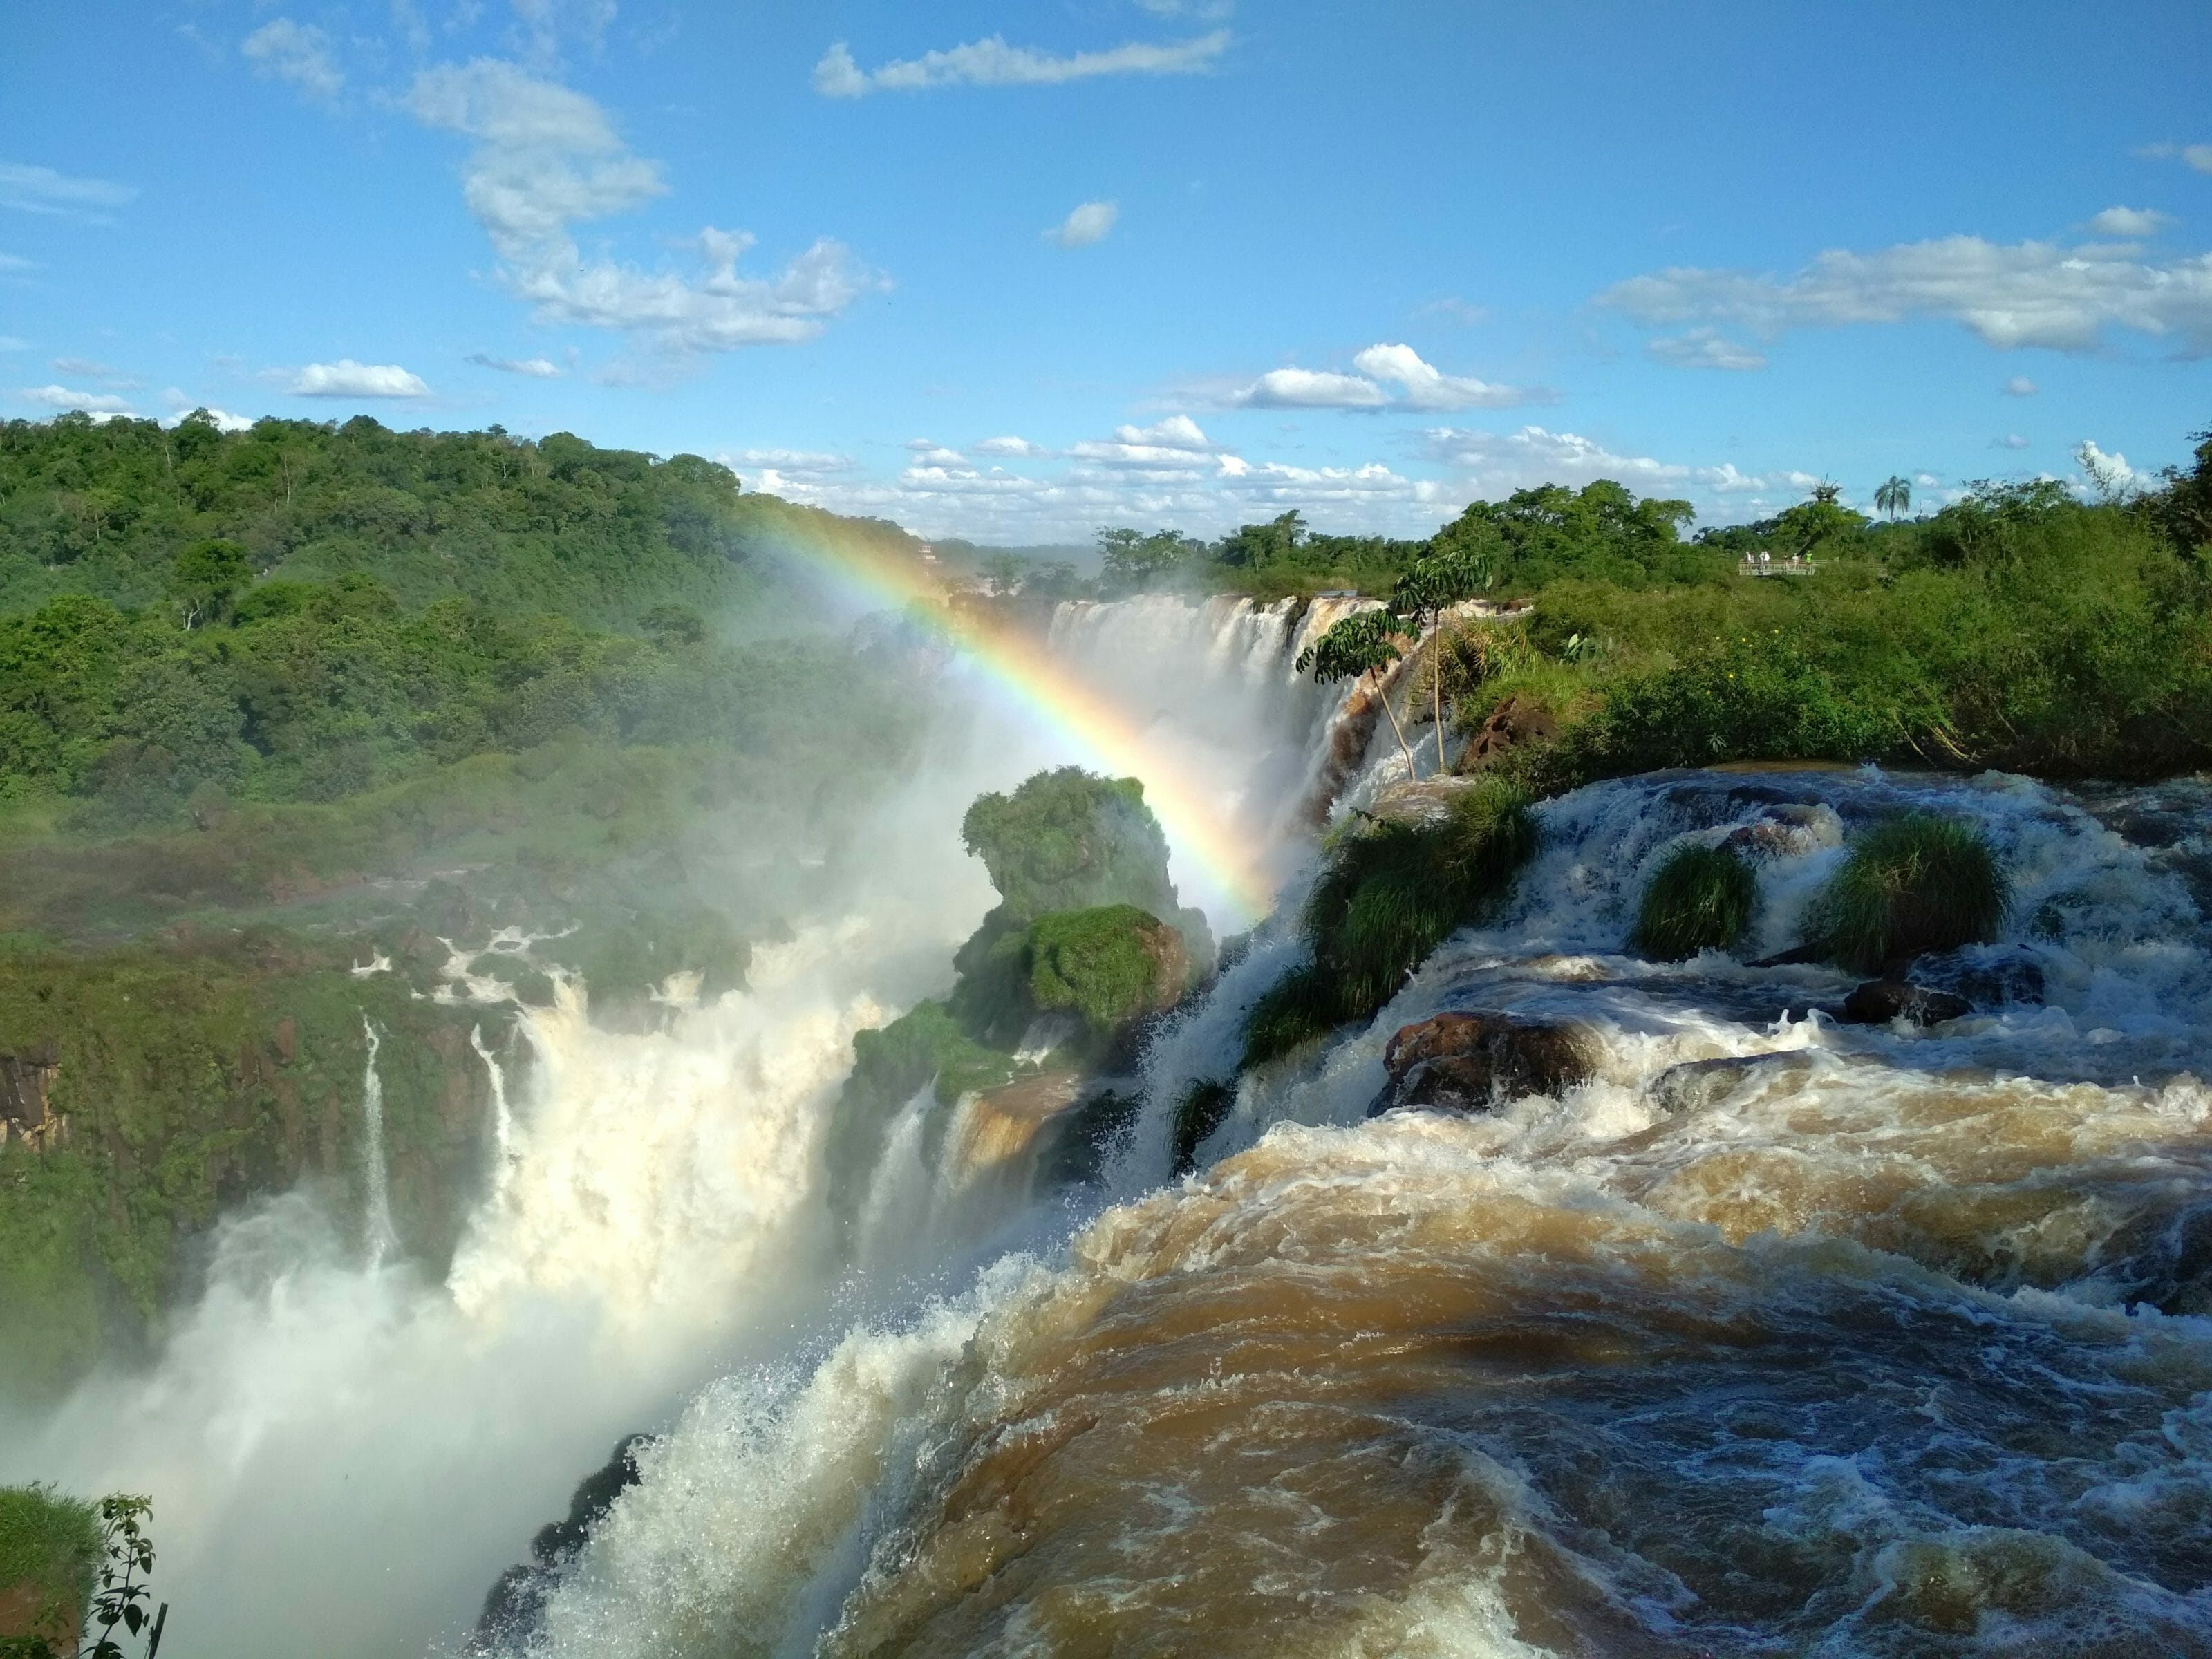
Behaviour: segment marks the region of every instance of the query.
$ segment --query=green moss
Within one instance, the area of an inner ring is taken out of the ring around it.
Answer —
[[[103,1534],[95,1504],[61,1494],[48,1486],[34,1485],[26,1487],[0,1487],[0,1595],[27,1589],[31,1594],[29,1628],[55,1636],[72,1648],[103,1557]]]
[[[1455,792],[1440,821],[1414,823],[1388,819],[1337,845],[1307,904],[1303,922],[1313,951],[1312,968],[1292,975],[1261,998],[1247,1024],[1243,1064],[1255,1065],[1334,1026],[1371,1016],[1448,934],[1493,912],[1537,846],[1537,830],[1522,792],[1503,779],[1486,778]]]
[[[1815,899],[1810,927],[1838,963],[1863,974],[1896,969],[1921,954],[1994,939],[2009,907],[2008,884],[1991,846],[1978,828],[1964,820],[1913,811],[1882,821],[1855,838],[1844,864]]]
[[[1678,848],[1662,861],[1644,889],[1630,943],[1633,950],[1660,961],[1682,961],[1707,950],[1729,950],[1739,941],[1750,925],[1758,901],[1757,878],[1747,862],[1733,851],[1691,844]]]
[[[1144,1013],[1170,1006],[1182,994],[1188,977],[1188,957],[1172,929],[1143,909],[1124,904],[1051,914],[1038,919],[1029,930],[1029,995],[1038,1011],[1069,1010],[1080,1014],[1091,1036],[1103,1038]]]
[[[131,1344],[181,1285],[188,1247],[226,1208],[314,1176],[332,1183],[334,1201],[359,1214],[366,1018],[384,1034],[380,1058],[392,1201],[403,1244],[437,1269],[459,1235],[484,1157],[488,1081],[468,1033],[481,1024],[489,1042],[501,1040],[495,1016],[435,1004],[398,973],[355,979],[345,965],[365,950],[262,934],[126,948],[84,957],[33,951],[0,955],[0,1051],[48,1059],[46,1104],[67,1121],[66,1134],[44,1152],[12,1143],[0,1156],[0,1392],[44,1395],[66,1384],[112,1343]]]

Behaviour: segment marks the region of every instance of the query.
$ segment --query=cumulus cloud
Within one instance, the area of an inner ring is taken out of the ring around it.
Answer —
[[[841,243],[821,238],[774,276],[739,275],[738,263],[755,240],[749,234],[705,228],[691,243],[702,265],[695,274],[653,271],[611,260],[585,258],[570,232],[573,225],[632,209],[667,189],[658,164],[632,154],[594,100],[500,60],[481,59],[465,65],[441,65],[419,73],[410,94],[409,107],[423,124],[467,136],[477,143],[463,169],[464,197],[501,257],[500,281],[532,307],[537,321],[624,331],[673,356],[810,340],[860,295],[882,285],[881,279],[857,266]]]
[[[2002,389],[2006,395],[2019,398],[2036,396],[2039,389],[2036,382],[2026,375],[2014,375],[2007,380]]]
[[[1003,435],[983,439],[971,447],[975,453],[997,457],[1040,457],[1052,453],[1046,447],[1018,436]]]
[[[1042,239],[1060,247],[1072,249],[1089,246],[1103,240],[1113,230],[1118,217],[1118,207],[1113,201],[1092,201],[1081,204],[1071,211],[1062,223],[1044,232]]]
[[[1676,267],[1627,280],[1602,292],[1597,301],[1648,325],[1735,324],[1771,337],[1790,329],[1942,318],[1958,322],[2000,349],[2033,346],[2076,352],[2095,349],[2114,327],[2178,337],[2191,354],[2212,349],[2212,253],[2160,264],[2141,262],[2126,249],[2029,241],[2007,246],[1962,234],[1864,253],[1838,249],[1822,253],[1788,278],[1727,270]]]
[[[158,423],[173,428],[195,415],[203,416],[218,430],[226,433],[237,433],[250,430],[256,422],[252,418],[237,415],[210,406],[201,405],[180,410],[164,418]]]
[[[60,374],[102,379],[113,378],[118,373],[110,366],[94,360],[64,356],[52,359],[52,368]]]
[[[928,438],[916,438],[908,441],[906,447],[914,458],[913,465],[926,467],[958,466],[966,465],[965,457],[957,452],[939,445]]]
[[[831,45],[811,74],[814,89],[825,97],[857,98],[876,90],[915,91],[963,84],[981,86],[1047,85],[1103,76],[1192,74],[1208,70],[1231,44],[1231,33],[1224,28],[1189,40],[1164,44],[1131,43],[1105,51],[1062,55],[1009,46],[1000,35],[928,53],[918,58],[890,62],[872,71],[861,70],[844,41]]]
[[[2010,450],[2022,450],[2030,447],[2031,440],[2026,436],[2017,434],[2009,434],[1996,441],[1996,446]]]
[[[125,206],[137,195],[137,188],[98,179],[70,176],[43,166],[0,161],[0,205],[34,213],[94,218],[105,217],[104,210]]]
[[[2074,453],[2083,471],[2087,491],[2108,500],[2116,500],[2133,493],[2152,481],[2145,473],[2131,466],[2123,453],[2104,452],[2094,441],[2085,440]]]
[[[1182,471],[1213,465],[1218,448],[1188,415],[1173,415],[1148,428],[1126,424],[1115,428],[1111,441],[1088,441],[1074,445],[1066,453],[1073,459],[1109,467]]]
[[[1352,359],[1357,374],[1290,368],[1270,371],[1247,386],[1231,389],[1218,398],[1222,407],[1240,408],[1375,410],[1389,407],[1439,411],[1475,407],[1504,407],[1553,400],[1556,395],[1542,389],[1516,388],[1442,373],[1405,344],[1378,343],[1363,349]]]
[[[481,353],[469,355],[465,361],[474,365],[505,373],[544,379],[560,378],[564,372],[558,365],[542,356],[525,359],[509,359]]]
[[[2086,228],[2096,234],[2121,239],[2136,239],[2151,236],[2177,222],[2171,216],[2156,210],[2114,206],[2100,211],[2087,222]]]
[[[240,52],[257,75],[289,82],[311,100],[325,103],[334,102],[343,90],[345,78],[332,56],[329,38],[321,29],[281,15],[252,32],[241,41]]]
[[[361,363],[349,358],[331,363],[307,363],[289,376],[286,388],[295,396],[325,398],[413,398],[428,396],[430,390],[420,378],[397,364],[375,365]]]
[[[1712,329],[1702,327],[1680,335],[1655,338],[1646,347],[1651,356],[1673,367],[1734,371],[1751,371],[1765,368],[1768,360],[1761,352],[1732,340]]]
[[[734,468],[757,469],[772,468],[793,473],[824,474],[850,471],[855,465],[851,457],[839,453],[768,447],[721,453],[716,459]]]
[[[41,386],[18,388],[15,396],[26,402],[60,410],[80,411],[99,415],[130,414],[131,406],[128,399],[114,394],[74,390],[55,383]]]

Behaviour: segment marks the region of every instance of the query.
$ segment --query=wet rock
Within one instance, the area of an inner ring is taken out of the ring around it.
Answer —
[[[1595,1074],[1596,1047],[1585,1032],[1565,1022],[1534,1020],[1490,1011],[1444,1012],[1397,1032],[1385,1051],[1384,1064],[1391,1082],[1368,1110],[1370,1117],[1395,1108],[1420,1106],[1466,1112],[1482,1112],[1504,1101],[1531,1093],[1555,1094]]]
[[[1234,1085],[1215,1080],[1202,1080],[1193,1085],[1177,1105],[1173,1128],[1173,1173],[1178,1177],[1195,1169],[1197,1147],[1219,1127],[1235,1104],[1236,1094]]]
[[[1870,1024],[1887,1024],[1901,1017],[1917,1025],[1931,1025],[1963,1017],[1972,1011],[1972,1006],[1964,996],[1899,980],[1882,979],[1866,981],[1854,989],[1844,1002],[1843,1017],[1847,1023]]]
[[[1473,772],[1492,765],[1515,750],[1535,747],[1556,739],[1560,727],[1551,712],[1517,694],[1509,696],[1496,708],[1465,747],[1456,765],[1461,772]]]
[[[635,1434],[624,1438],[607,1463],[585,1478],[573,1493],[568,1516],[539,1529],[532,1542],[532,1562],[506,1569],[489,1592],[466,1650],[479,1655],[520,1652],[541,1629],[545,1601],[589,1537],[590,1532],[623,1492],[641,1477],[635,1454],[652,1439],[647,1434]]]
[[[1809,1074],[1814,1063],[1813,1055],[1802,1050],[1770,1054],[1724,1057],[1680,1064],[1658,1073],[1648,1087],[1648,1097],[1657,1110],[1669,1115],[1710,1109],[1746,1087],[1771,1087],[1778,1084],[1796,1082]]]
[[[1722,848],[1748,857],[1774,859],[1796,857],[1840,846],[1844,839],[1844,823],[1832,807],[1820,804],[1778,803],[1766,806],[1757,821],[1733,830],[1721,843]]]
[[[1992,1008],[2009,1005],[2041,1005],[2046,1000],[2046,983],[2043,967],[2032,952],[2021,949],[1992,959],[1970,961],[1963,952],[1923,958],[1911,967],[1915,982],[1963,997],[1976,1008]]]

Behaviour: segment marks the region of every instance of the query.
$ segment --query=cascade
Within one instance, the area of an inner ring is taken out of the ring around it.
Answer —
[[[377,1067],[381,1036],[365,1015],[362,1021],[367,1048],[363,1084],[363,1167],[366,1194],[364,1224],[364,1253],[369,1270],[376,1270],[398,1247],[391,1209],[388,1167],[385,1146],[382,1083]]]
[[[492,1198],[495,1200],[505,1190],[511,1177],[515,1154],[513,1115],[507,1091],[505,1073],[500,1062],[483,1042],[480,1024],[471,1028],[470,1044],[486,1066],[493,1109],[494,1158]]]
[[[1595,786],[1540,807],[1544,845],[1497,920],[1447,940],[1372,1022],[1244,1076],[1190,1179],[1170,1180],[1172,1114],[1190,1083],[1231,1077],[1245,1012],[1304,951],[1292,925],[1314,827],[1401,775],[1370,703],[1294,675],[1295,656],[1352,605],[1148,599],[1060,608],[1054,648],[1188,762],[1292,882],[1239,957],[1152,1042],[1130,1139],[1096,1188],[1032,1191],[1023,1114],[963,1103],[929,1146],[926,1089],[897,1117],[860,1208],[855,1261],[839,1259],[819,1185],[821,1132],[858,1030],[944,989],[951,952],[992,901],[956,833],[966,801],[1063,757],[1011,725],[946,746],[880,823],[882,857],[714,1003],[667,988],[661,1029],[624,1035],[591,1024],[586,987],[556,981],[552,1006],[514,1011],[535,1059],[516,1108],[482,1035],[501,1157],[445,1283],[427,1284],[386,1244],[366,1273],[307,1193],[231,1218],[155,1371],[102,1375],[0,1459],[83,1489],[155,1492],[170,1584],[223,1615],[171,1630],[176,1655],[295,1653],[309,1604],[321,1650],[362,1654],[460,1641],[486,1588],[623,1433],[656,1428],[625,1491],[549,1594],[532,1651],[561,1656],[1176,1650],[1198,1628],[1223,1655],[1769,1651],[2212,1650],[2201,1591],[2202,1516],[2212,1510],[2212,960],[2203,784],[2128,793],[1851,771],[1662,775]],[[1838,833],[1768,838],[1749,958],[1789,945],[1850,829],[1911,805],[1974,817],[2005,859],[2015,899],[2000,940],[1939,965],[1977,1007],[1933,1030],[1841,1025],[1830,1014],[1850,981],[1826,968],[1641,962],[1623,945],[1644,880],[1684,838],[1716,845],[1801,809]],[[1373,1117],[1393,1034],[1440,1012],[1475,1008],[1571,1030],[1592,1060],[1583,1080],[1474,1116],[1403,1110]],[[455,950],[442,996],[507,1008],[521,936]],[[384,1191],[379,1033],[368,1030],[372,1211]]]

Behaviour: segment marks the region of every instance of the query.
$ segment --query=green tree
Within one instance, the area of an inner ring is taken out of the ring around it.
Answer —
[[[1411,565],[1395,586],[1389,608],[1400,617],[1411,617],[1432,631],[1441,628],[1443,612],[1489,588],[1496,580],[1495,564],[1481,537],[1466,536],[1441,541]],[[1442,664],[1439,651],[1433,646],[1430,653],[1433,720],[1437,735],[1439,766],[1443,760],[1443,732],[1441,709]]]
[[[252,580],[252,564],[243,545],[228,538],[210,538],[194,542],[179,552],[171,572],[169,587],[180,606],[182,624],[187,632],[201,623],[228,617],[235,595]]]
[[[1163,529],[1146,535],[1130,527],[1100,529],[1097,538],[1104,576],[1109,583],[1124,587],[1142,587],[1187,565],[1203,551],[1203,545],[1172,529]]]
[[[1898,475],[1893,475],[1875,491],[1874,501],[1877,510],[1883,512],[1893,522],[1901,512],[1909,509],[1911,500],[1911,487],[1906,479]]]
[[[1307,532],[1302,515],[1293,509],[1263,525],[1245,525],[1224,539],[1215,555],[1219,562],[1235,567],[1257,569],[1294,562]]]
[[[1402,655],[1397,641],[1404,636],[1402,620],[1385,607],[1346,616],[1331,627],[1317,643],[1301,653],[1294,664],[1297,672],[1312,672],[1316,681],[1326,684],[1347,678],[1376,678]],[[1407,763],[1409,780],[1419,781],[1414,758],[1385,690],[1378,690],[1378,695]]]
[[[1003,550],[991,553],[981,563],[981,573],[994,594],[1003,597],[1018,592],[1024,586],[1031,568],[1029,561],[1018,554]]]
[[[1815,549],[1830,541],[1855,535],[1866,525],[1863,516],[1839,504],[1840,487],[1827,482],[1816,485],[1808,499],[1784,511],[1776,518],[1776,533],[1786,542],[1794,555],[1809,558]]]

